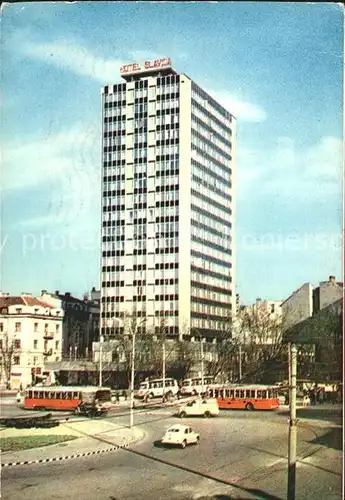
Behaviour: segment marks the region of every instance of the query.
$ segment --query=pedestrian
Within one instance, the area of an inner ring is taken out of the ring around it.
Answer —
[[[21,402],[21,393],[22,392],[18,391],[16,396],[16,400],[18,404]]]
[[[310,406],[311,400],[310,402],[310,397],[307,395],[306,394],[303,398],[302,404],[304,408],[305,407]]]

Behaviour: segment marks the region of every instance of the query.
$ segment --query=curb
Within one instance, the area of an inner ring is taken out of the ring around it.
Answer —
[[[128,448],[132,443],[122,445],[117,445],[113,447],[101,450],[94,451],[88,452],[72,455],[59,457],[55,457],[46,459],[41,459],[29,461],[13,462],[5,463],[1,464],[1,467],[6,467],[23,465],[27,465],[43,463],[56,462],[71,459],[79,458],[87,456],[95,455],[107,452],[115,451],[121,449]]]
[[[146,434],[144,431],[141,436],[130,442],[123,445],[115,445],[109,448],[104,449],[100,450],[92,451],[65,456],[56,457],[44,459],[40,459],[29,461],[28,460],[24,461],[13,462],[5,463],[1,463],[1,469],[5,467],[38,464],[54,462],[59,462],[65,460],[85,457],[88,456],[97,455],[108,452],[116,451],[122,449],[127,449],[132,445],[145,438]]]

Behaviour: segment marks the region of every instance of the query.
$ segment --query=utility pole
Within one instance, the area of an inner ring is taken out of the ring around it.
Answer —
[[[295,500],[296,478],[296,458],[297,436],[296,404],[296,393],[297,371],[297,349],[295,344],[291,344],[289,351],[290,351],[290,358],[291,362],[290,373],[289,398],[290,413],[289,426],[289,435],[288,458],[288,489],[287,496],[288,500]]]
[[[201,392],[202,390],[202,394],[204,394],[204,358],[203,341],[204,340],[201,336],[201,371],[202,387]]]
[[[134,427],[133,426],[134,414],[134,390],[135,368],[135,351],[136,329],[136,325],[132,325],[135,327],[132,330],[132,345],[131,366],[131,376],[130,397],[130,428]]]
[[[240,343],[239,348],[239,381],[241,384],[242,378],[242,347]]]
[[[291,343],[288,343],[288,376],[288,386],[290,389],[291,383]]]
[[[165,388],[166,370],[166,358],[165,343],[165,339],[163,339],[162,350],[162,360],[163,364],[162,369],[163,387],[163,392],[162,399],[164,403],[165,393]]]
[[[103,343],[104,339],[102,335],[100,337],[99,360],[99,387],[102,387],[102,373],[103,365],[102,367],[103,349]]]

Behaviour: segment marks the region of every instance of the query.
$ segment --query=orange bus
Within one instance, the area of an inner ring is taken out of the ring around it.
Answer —
[[[88,410],[96,410],[101,413],[106,412],[111,408],[111,390],[108,388],[102,388],[91,386],[76,387],[70,386],[34,386],[26,390],[24,394],[24,408],[36,410],[55,410],[74,411],[77,413],[84,413]]]
[[[208,397],[217,399],[217,402],[220,409],[245,409],[250,411],[255,410],[272,410],[279,407],[278,388],[276,387],[265,385],[238,385],[213,386],[209,387],[208,393]]]

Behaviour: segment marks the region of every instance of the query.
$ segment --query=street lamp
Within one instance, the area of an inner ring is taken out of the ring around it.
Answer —
[[[100,338],[99,359],[99,387],[102,387],[102,366],[103,348],[102,350],[104,339],[103,335],[101,335]]]
[[[297,368],[297,348],[295,344],[289,344],[290,351],[289,390],[290,417],[289,422],[289,435],[288,458],[288,494],[287,496],[288,500],[295,500],[296,470],[296,455],[297,433],[296,406],[296,390]]]
[[[200,339],[201,345],[201,370],[202,388],[202,394],[204,394],[204,353],[203,344],[205,340],[202,336]]]
[[[131,366],[131,376],[130,397],[130,428],[134,427],[133,426],[134,416],[134,390],[135,368],[135,348],[136,332],[136,328],[135,326],[132,330],[132,345]]]

